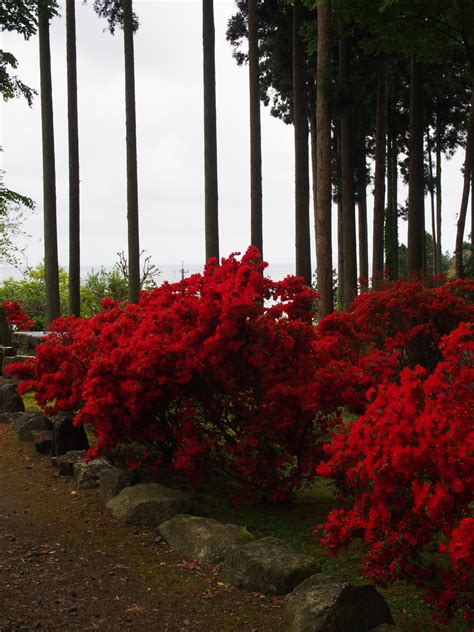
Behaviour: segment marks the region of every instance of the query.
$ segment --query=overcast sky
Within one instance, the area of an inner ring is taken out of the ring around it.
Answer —
[[[135,0],[134,7],[141,23],[135,39],[136,92],[138,139],[140,232],[141,245],[157,264],[201,264],[204,259],[204,216],[201,0],[187,1]],[[92,0],[85,6],[77,0],[78,89],[81,179],[81,232],[83,265],[112,265],[117,252],[126,248],[126,204],[123,42],[121,30],[112,36],[92,10]],[[221,255],[246,248],[250,242],[249,211],[248,68],[238,68],[225,37],[226,24],[235,9],[233,0],[215,0],[220,235]],[[293,190],[293,130],[271,116],[262,105],[262,134],[264,213],[264,257],[272,263],[294,261]],[[40,103],[38,95],[31,110],[22,99],[2,104],[2,166],[7,172],[6,185],[31,197],[37,202],[37,213],[28,219],[24,229],[32,235],[27,248],[28,262],[34,265],[42,259],[42,177]],[[67,266],[68,235],[67,123],[65,9],[61,8],[62,17],[54,19],[51,26],[52,73],[55,125],[59,258]],[[462,191],[461,154],[444,167],[443,250],[454,250],[456,216]],[[16,34],[2,33],[2,48],[15,54],[19,61],[18,74],[25,83],[39,90],[38,37],[25,41]],[[407,232],[402,224],[401,236]]]

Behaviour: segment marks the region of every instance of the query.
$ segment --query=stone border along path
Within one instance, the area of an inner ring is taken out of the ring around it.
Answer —
[[[356,586],[320,572],[313,558],[298,552],[287,543],[277,538],[257,539],[243,527],[193,515],[193,501],[186,493],[155,483],[134,483],[132,475],[114,466],[104,457],[85,464],[85,451],[73,451],[51,459],[61,475],[74,474],[77,490],[100,488],[100,494],[110,512],[118,520],[129,525],[155,528],[157,532],[157,540],[163,539],[170,547],[189,559],[201,564],[220,565],[218,578],[221,582],[246,590],[267,595],[287,595],[284,601],[285,613],[289,632],[397,632],[386,600],[371,586]],[[11,385],[4,383],[0,390],[1,423],[11,423],[20,441],[36,440],[37,452],[43,452],[38,446],[38,433],[50,432],[51,422],[43,415],[22,412],[17,400],[11,397]],[[8,412],[2,407],[4,391],[8,391],[8,399],[17,410]]]

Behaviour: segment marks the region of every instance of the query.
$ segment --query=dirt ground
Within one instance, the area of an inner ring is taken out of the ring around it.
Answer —
[[[75,491],[72,479],[59,476],[47,458],[37,455],[29,443],[19,442],[9,426],[0,425],[0,632],[11,632],[35,630],[176,632],[180,631],[213,632],[277,632],[285,630],[281,598],[270,598],[233,589],[218,581],[216,569],[199,567],[184,560],[162,543],[156,541],[156,534],[150,529],[134,529],[118,523],[107,512],[96,491]]]

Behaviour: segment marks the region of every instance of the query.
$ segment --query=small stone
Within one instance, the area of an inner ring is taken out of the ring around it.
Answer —
[[[93,489],[99,487],[99,479],[101,472],[108,469],[112,469],[113,467],[110,462],[103,458],[98,458],[87,463],[83,462],[76,462],[73,466],[73,470],[76,481],[77,490]]]
[[[76,451],[70,451],[60,456],[51,458],[52,463],[57,468],[60,475],[73,475],[73,464],[80,462],[84,462],[86,454],[86,450]]]

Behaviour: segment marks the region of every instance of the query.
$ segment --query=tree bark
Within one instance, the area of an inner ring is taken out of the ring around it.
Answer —
[[[385,221],[385,264],[390,280],[394,280],[398,278],[399,274],[398,259],[398,251],[399,247],[398,238],[398,156],[397,137],[396,120],[397,114],[395,106],[390,107],[388,122],[387,147],[387,211]]]
[[[304,278],[306,284],[311,285],[311,267],[309,213],[309,161],[306,71],[305,67],[306,57],[305,47],[300,32],[302,24],[302,0],[295,0],[293,7],[293,108],[294,130],[295,168],[295,237],[296,275]]]
[[[218,204],[217,146],[216,98],[215,75],[215,34],[213,0],[202,0],[203,40],[203,75],[204,97],[204,159],[205,181],[205,239],[206,261],[210,258],[219,258]]]
[[[386,154],[387,119],[387,85],[386,64],[384,59],[380,58],[378,63],[377,76],[377,98],[375,164],[374,199],[373,224],[373,246],[372,269],[372,285],[374,289],[378,289],[383,278],[384,252],[384,232],[385,198]]]
[[[318,5],[317,10],[317,31],[318,35],[317,56],[317,250],[317,275],[318,289],[320,296],[318,314],[320,318],[333,311],[332,269],[331,213],[331,119],[329,102],[326,85],[329,80],[331,57],[331,1],[327,1]]]
[[[136,124],[135,93],[134,48],[133,35],[133,13],[132,0],[123,0],[124,18],[124,43],[125,77],[126,125],[127,180],[127,207],[128,241],[129,291],[129,302],[137,302],[140,289],[140,259],[139,236],[138,193]]]
[[[344,308],[344,302],[345,275],[344,256],[344,220],[342,198],[341,167],[341,133],[340,118],[334,123],[333,154],[335,157],[335,187],[334,185],[337,208],[337,280],[336,303],[337,308]]]
[[[316,104],[314,101],[314,107],[311,108],[309,125],[310,129],[311,160],[312,186],[313,217],[315,244],[317,240],[316,220],[317,210],[317,137]]]
[[[344,272],[343,304],[344,309],[348,310],[357,293],[357,259],[354,188],[353,141],[350,108],[346,106],[341,113],[340,117],[341,151],[341,171],[343,230]],[[350,79],[350,42],[348,38],[342,38],[339,44],[339,62],[340,80],[342,84],[348,86]]]
[[[68,141],[69,163],[69,314],[80,317],[80,191],[79,158],[78,119],[77,90],[77,68],[75,0],[66,0],[67,56],[67,80],[68,102]]]
[[[435,151],[436,153],[436,221],[437,243],[436,245],[437,249],[437,266],[436,275],[442,274],[442,242],[441,238],[442,230],[442,165],[441,142],[441,131],[439,128],[439,124],[437,119],[436,128],[436,141],[435,139],[436,147]]]
[[[257,0],[248,0],[248,27],[249,49],[249,83],[250,105],[250,170],[251,192],[251,244],[258,248],[263,258],[262,195],[262,164],[261,141],[260,94],[259,69],[258,15],[257,10]]]
[[[359,168],[358,189],[357,193],[358,215],[359,258],[359,265],[360,285],[362,290],[367,290],[368,286],[369,269],[368,260],[368,245],[367,222],[367,176],[366,153],[366,140],[364,136],[360,145],[358,154]]]
[[[431,226],[433,246],[433,267],[431,271],[434,277],[436,276],[438,267],[437,259],[438,255],[437,241],[438,241],[436,230],[436,214],[435,191],[435,182],[432,151],[432,141],[429,129],[427,131],[427,142],[428,160],[430,184],[430,199],[431,221]]]
[[[422,64],[418,62],[414,53],[411,57],[410,72],[410,129],[409,152],[409,198],[408,221],[408,240],[407,269],[408,275],[423,275],[425,258],[424,249],[424,179],[423,114],[423,89]]]
[[[47,327],[60,313],[58,256],[56,206],[56,185],[53,111],[49,27],[49,17],[46,9],[42,8],[40,3],[38,14],[39,49],[40,65],[42,138],[43,172],[44,235],[45,269],[45,322]]]
[[[455,253],[455,269],[456,277],[460,279],[464,278],[464,268],[462,250],[469,197],[471,178],[471,174],[473,169],[474,139],[474,88],[471,99],[471,106],[466,144],[464,168],[464,181],[461,205],[457,226]]]

